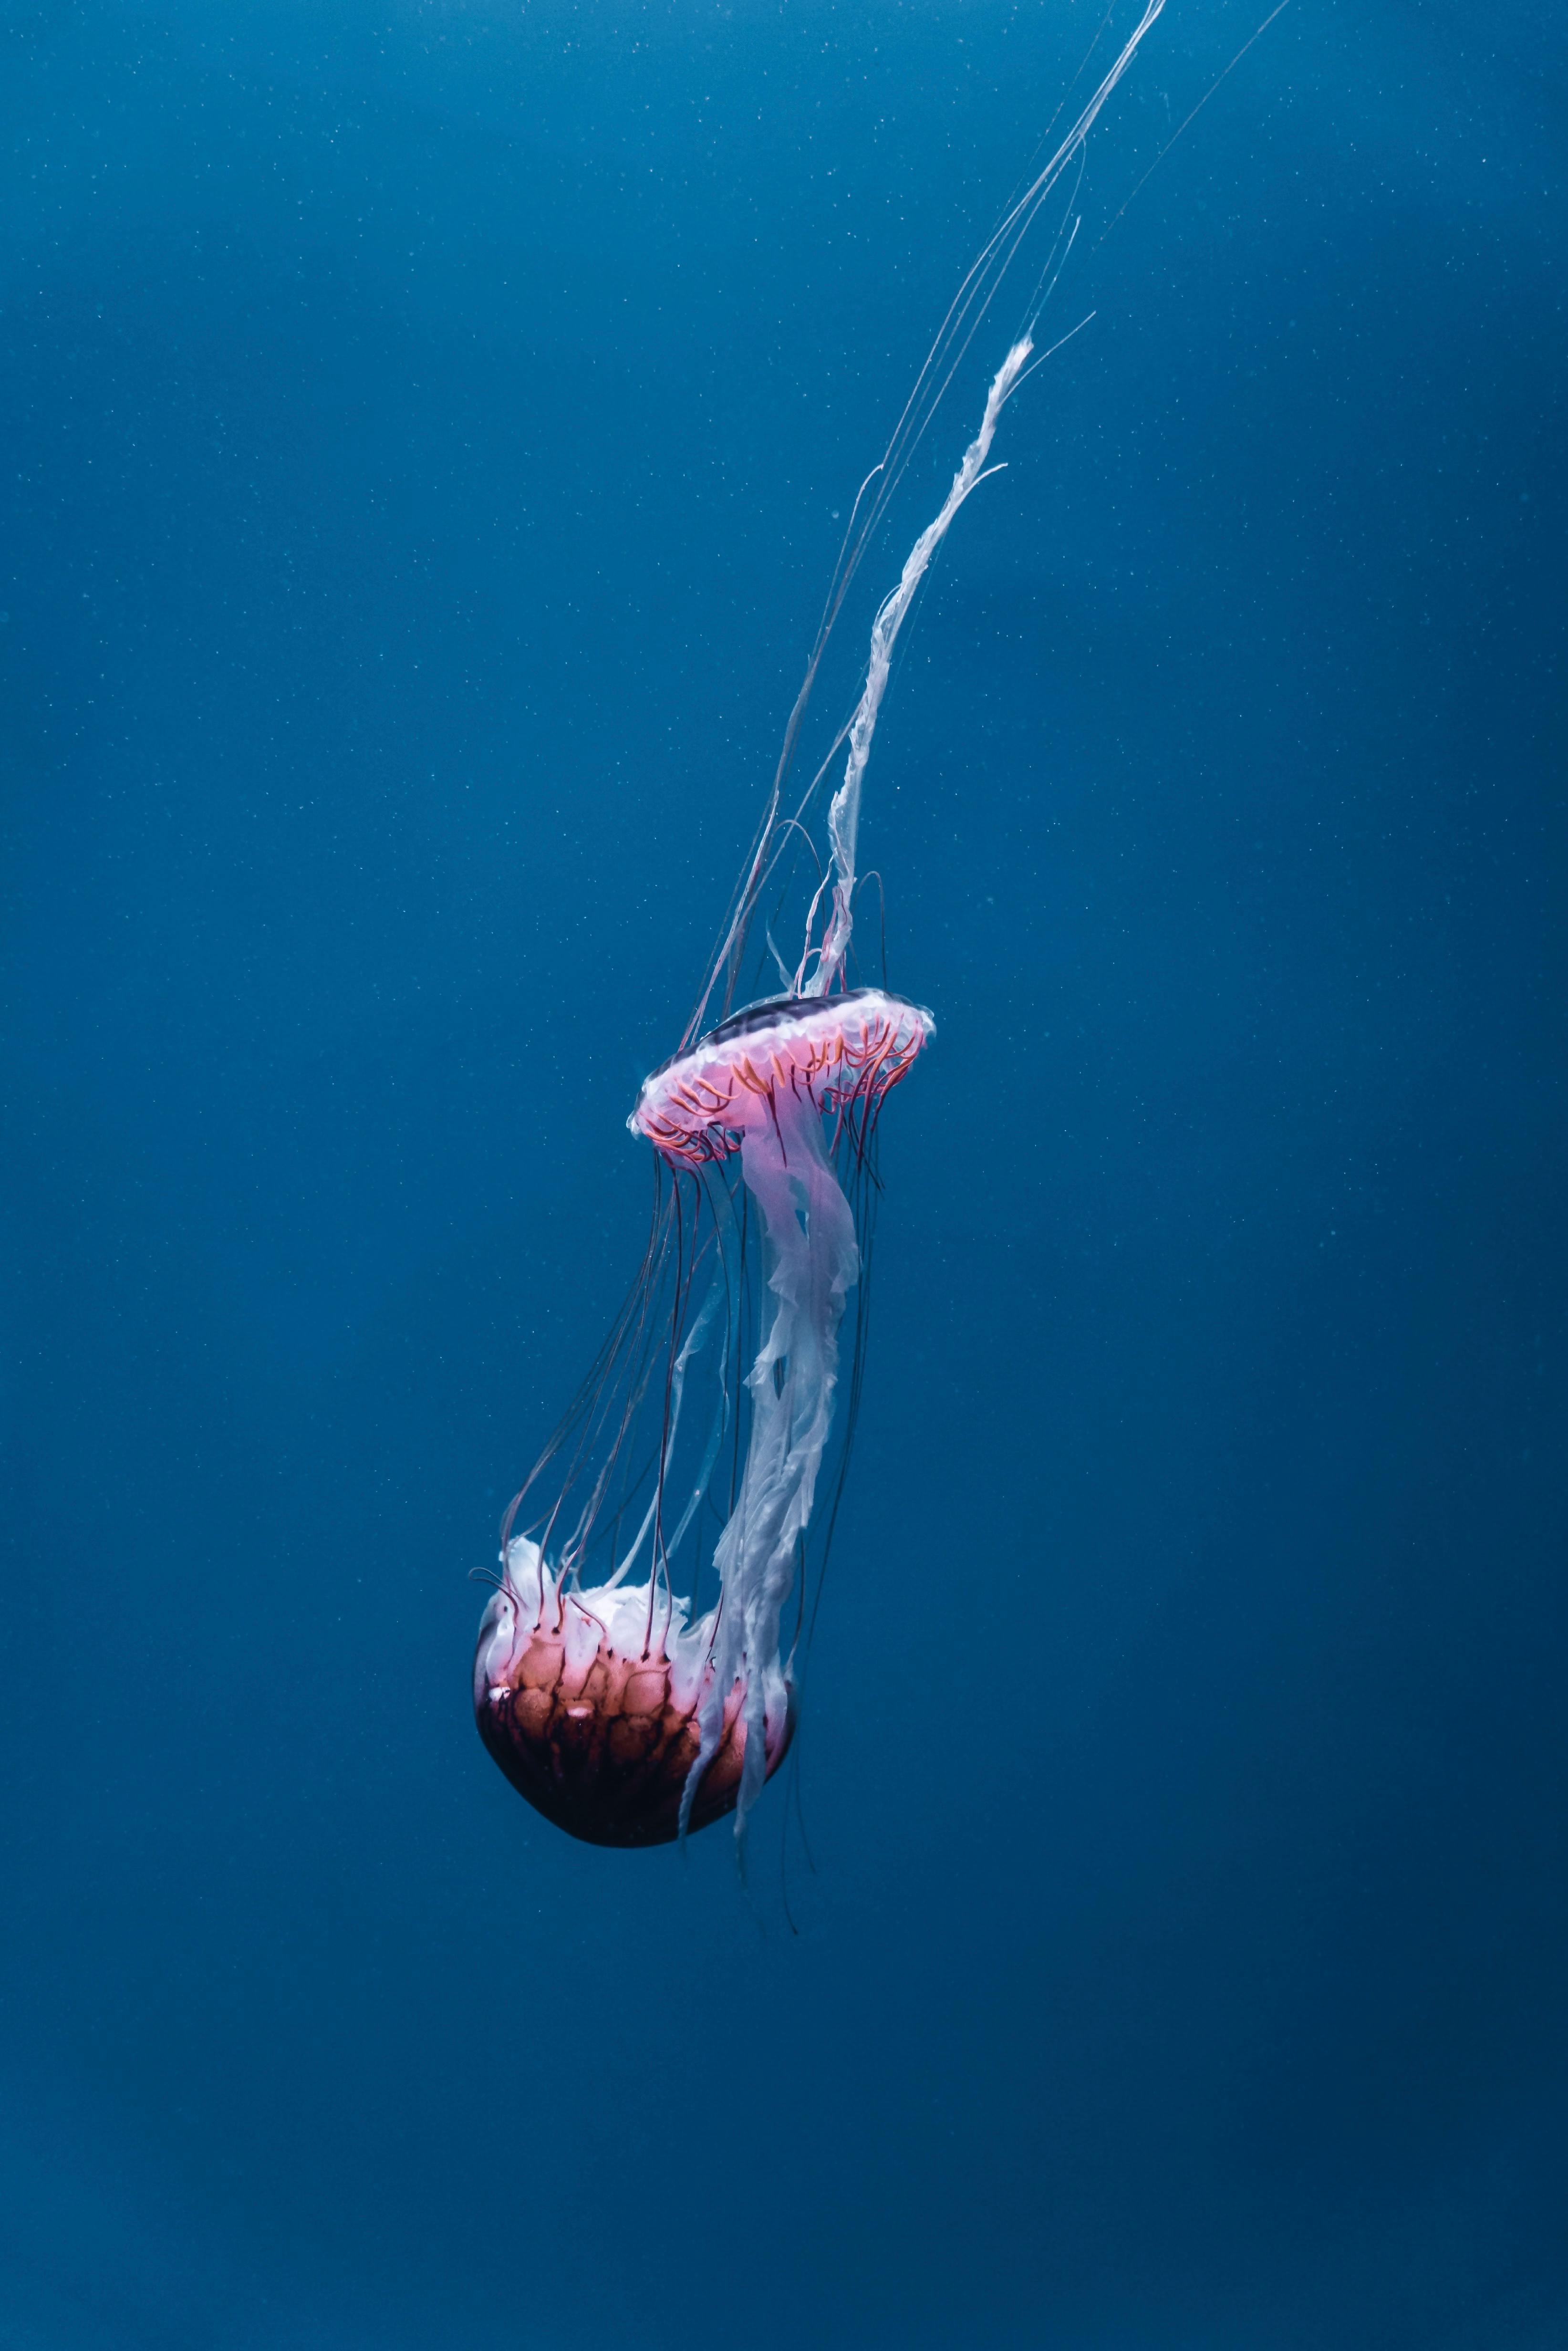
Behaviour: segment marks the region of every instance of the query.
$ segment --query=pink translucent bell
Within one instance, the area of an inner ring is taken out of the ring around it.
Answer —
[[[710,1031],[695,1048],[663,1065],[645,1081],[628,1124],[649,1139],[671,1164],[693,1166],[723,1157],[740,1146],[746,1130],[768,1121],[779,1092],[809,1096],[823,1113],[874,1106],[904,1077],[932,1032],[932,1017],[920,1007],[879,989],[862,988],[827,998],[781,998],[750,1007]]]

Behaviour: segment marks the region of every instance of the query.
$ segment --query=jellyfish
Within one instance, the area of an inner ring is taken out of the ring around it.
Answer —
[[[628,1848],[672,1842],[733,1813],[737,1841],[764,1785],[789,1751],[799,1708],[799,1671],[847,1465],[863,1372],[882,1109],[935,1037],[932,1012],[858,969],[856,911],[871,880],[857,865],[862,785],[898,636],[939,547],[965,503],[986,477],[1002,410],[1040,360],[1034,329],[1076,230],[1068,204],[1019,333],[989,383],[981,420],[943,500],[875,613],[859,700],[807,787],[791,793],[800,730],[831,630],[887,503],[1037,214],[1082,161],[1090,130],[1165,4],[1145,0],[1141,17],[1044,168],[1011,206],[962,282],[883,455],[858,493],[760,825],[721,929],[705,987],[676,1051],[643,1081],[627,1124],[652,1150],[654,1201],[643,1259],[590,1374],[503,1519],[498,1566],[474,1656],[473,1700],[481,1740],[511,1784],[551,1822],[584,1842]],[[779,951],[768,910],[799,879],[805,920],[793,966]],[[822,855],[810,831],[820,789],[841,750],[845,765],[826,810]],[[760,967],[773,973],[772,991],[736,1003]]]

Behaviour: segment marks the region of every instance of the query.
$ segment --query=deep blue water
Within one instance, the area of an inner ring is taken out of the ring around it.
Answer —
[[[0,2343],[5,2351],[1554,2351],[1568,2341],[1568,1105],[1563,1101],[1564,39],[1553,13],[1521,5],[1295,0],[1103,229],[1264,10],[1175,0],[1092,146],[1082,231],[1051,310],[1093,322],[1032,381],[913,622],[877,741],[864,852],[887,877],[891,983],[932,1006],[936,1050],[888,1106],[873,1353],[800,1736],[801,1796],[816,1869],[780,1892],[777,1786],[758,1806],[749,1894],[720,1827],[674,1853],[574,1845],[530,1813],[485,1758],[466,1695],[480,1593],[501,1505],[559,1414],[632,1273],[648,1171],[622,1123],[641,1072],[673,1049],[770,772],[842,523],[952,290],[1023,170],[1097,21],[1090,2],[832,5],[10,5],[0,9],[0,695],[4,695],[5,1573],[1,1668]],[[840,715],[875,596],[935,507],[1016,315],[1004,303],[913,469],[839,640],[823,722]]]

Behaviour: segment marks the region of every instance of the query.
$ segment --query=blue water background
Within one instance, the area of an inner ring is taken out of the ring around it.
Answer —
[[[1095,143],[1083,231],[1051,316],[1094,320],[1009,410],[987,486],[955,529],[896,674],[873,762],[862,846],[887,888],[890,978],[932,1006],[939,1041],[886,1119],[873,1355],[847,1503],[810,1666],[800,1798],[816,1870],[779,1884],[781,1802],[761,1806],[748,1895],[726,1830],[674,1853],[583,1848],[534,1816],[474,1735],[466,1696],[498,1510],[564,1405],[630,1279],[648,1171],[622,1123],[642,1071],[672,1050],[753,825],[846,512],[956,281],[1026,164],[1096,21],[1088,2],[785,5],[108,5],[0,9],[0,692],[4,694],[5,1541],[0,1932],[0,2342],[7,2351],[1552,2351],[1568,2341],[1563,445],[1568,43],[1551,11],[1293,0],[1102,239],[1101,231],[1264,11],[1176,0]],[[971,431],[1022,299],[1004,301],[923,447],[826,680],[823,723],[847,707],[873,597],[893,577]]]

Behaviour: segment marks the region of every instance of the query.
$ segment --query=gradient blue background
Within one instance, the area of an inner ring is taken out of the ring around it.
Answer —
[[[500,1504],[562,1408],[637,1259],[647,1169],[622,1128],[641,1072],[671,1049],[759,804],[836,542],[950,292],[1032,151],[1093,22],[1089,2],[520,6],[189,4],[0,6],[0,692],[4,695],[5,1582],[0,1622],[0,2343],[5,2351],[1557,2351],[1568,2339],[1563,619],[1568,48],[1559,19],[1521,1],[1294,0],[1134,199],[1100,231],[1257,17],[1176,0],[1096,144],[1057,322],[1094,321],[1010,409],[991,482],[955,532],[919,611],[878,737],[866,861],[888,877],[892,983],[933,1006],[940,1035],[889,1109],[876,1316],[862,1427],[812,1669],[801,1793],[818,1874],[791,1865],[800,1928],[782,1921],[777,1789],[757,1818],[749,1904],[723,1830],[672,1854],[583,1849],[539,1822],[478,1747],[466,1676]],[[1005,304],[915,469],[840,643],[822,716],[852,691],[872,598],[936,503],[1017,313]]]

